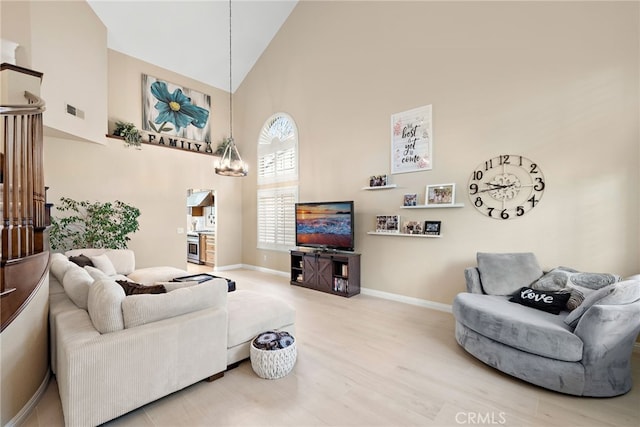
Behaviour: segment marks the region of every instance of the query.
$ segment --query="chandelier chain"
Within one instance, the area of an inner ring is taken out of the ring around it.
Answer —
[[[233,122],[232,87],[232,13],[231,0],[229,0],[229,106],[230,128],[230,138],[233,138]]]

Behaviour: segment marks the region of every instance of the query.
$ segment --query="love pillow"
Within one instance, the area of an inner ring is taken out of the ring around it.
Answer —
[[[548,312],[557,315],[564,309],[571,295],[569,292],[561,292],[541,291],[526,287],[523,287],[508,300],[511,302],[515,302],[530,307]]]

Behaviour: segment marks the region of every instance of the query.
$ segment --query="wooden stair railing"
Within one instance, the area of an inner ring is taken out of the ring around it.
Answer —
[[[0,288],[2,317],[2,331],[27,303],[36,286],[46,269],[48,257],[37,255],[48,251],[45,235],[48,220],[45,211],[46,199],[44,182],[43,159],[43,129],[42,114],[45,109],[44,101],[32,93],[24,91],[25,103],[0,106],[0,128],[3,139],[0,154]],[[42,77],[42,74],[18,67],[8,66],[12,70]],[[2,70],[7,69],[6,64],[2,64]]]

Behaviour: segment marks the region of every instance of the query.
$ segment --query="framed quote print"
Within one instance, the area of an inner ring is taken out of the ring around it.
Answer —
[[[432,106],[429,105],[391,115],[391,174],[414,172],[432,169]]]

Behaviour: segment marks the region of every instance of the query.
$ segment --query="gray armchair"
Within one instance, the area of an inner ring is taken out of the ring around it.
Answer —
[[[556,315],[509,301],[509,296],[524,286],[530,286],[534,269],[525,267],[526,274],[518,275],[518,268],[522,267],[522,256],[526,255],[525,264],[533,262],[538,265],[533,254],[510,254],[509,262],[516,260],[511,267],[500,263],[501,272],[497,275],[483,269],[492,268],[491,264],[479,262],[479,266],[465,269],[467,292],[456,295],[453,305],[453,313],[456,319],[456,341],[468,352],[483,362],[505,373],[542,387],[571,395],[603,397],[624,394],[632,388],[630,363],[634,343],[640,331],[640,281],[636,279],[621,281],[608,286],[606,290],[586,297],[583,303],[573,312],[564,311]],[[501,282],[496,288],[495,283],[485,286],[484,279],[495,280],[497,276]],[[515,282],[510,290],[508,282]],[[491,254],[478,254],[479,258]]]

